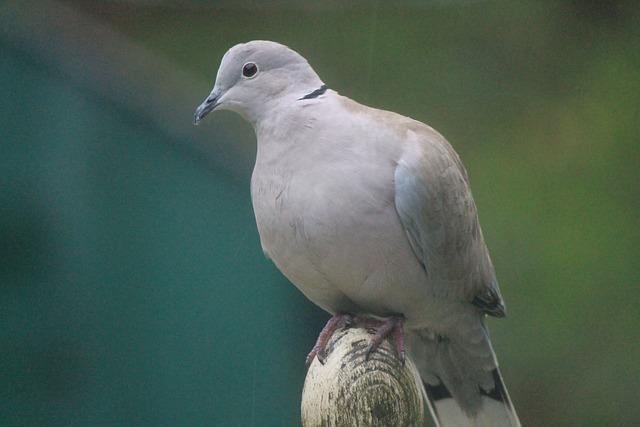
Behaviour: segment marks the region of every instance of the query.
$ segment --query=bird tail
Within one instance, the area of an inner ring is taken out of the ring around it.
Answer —
[[[484,321],[464,329],[467,334],[455,338],[441,337],[416,331],[405,331],[405,335],[408,352],[417,367],[424,385],[425,398],[438,427],[517,427],[521,425],[501,376]]]
[[[444,384],[432,385],[424,383],[427,402],[437,427],[520,427],[521,425],[498,369],[494,368],[492,374],[495,386],[491,391],[487,392],[481,389],[480,404],[477,410],[470,413],[464,410],[454,398]]]

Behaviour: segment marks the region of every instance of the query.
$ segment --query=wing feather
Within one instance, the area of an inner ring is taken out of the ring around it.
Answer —
[[[462,300],[473,304],[486,313],[496,316],[504,316],[504,307],[491,261],[479,225],[476,208],[470,189],[466,171],[457,154],[443,136],[428,126],[418,124],[408,130],[403,154],[398,163],[395,173],[395,201],[397,210],[415,254],[422,264],[440,296]]]

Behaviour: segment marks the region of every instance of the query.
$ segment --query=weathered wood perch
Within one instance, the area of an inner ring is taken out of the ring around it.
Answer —
[[[325,364],[321,364],[316,358],[309,368],[303,389],[301,410],[303,427],[392,426],[424,426],[425,408],[421,390],[420,377],[412,361],[408,359],[404,366],[398,358],[392,341],[387,339],[366,359],[366,349],[375,331],[357,327],[339,329],[335,332],[327,346],[327,354]]]

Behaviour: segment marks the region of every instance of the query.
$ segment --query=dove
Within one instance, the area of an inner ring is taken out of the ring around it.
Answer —
[[[195,112],[195,125],[214,109],[235,111],[253,126],[257,141],[257,152],[251,180],[251,196],[262,249],[288,279],[310,300],[332,315],[307,361],[324,354],[324,346],[334,330],[347,324],[375,321],[379,329],[368,350],[372,351],[389,334],[395,335],[399,358],[407,354],[418,367],[431,413],[438,426],[516,426],[520,423],[502,379],[486,323],[486,316],[505,317],[505,307],[480,225],[466,170],[449,142],[431,126],[395,113],[364,106],[327,87],[302,55],[280,43],[258,40],[232,46],[221,60],[212,92]]]

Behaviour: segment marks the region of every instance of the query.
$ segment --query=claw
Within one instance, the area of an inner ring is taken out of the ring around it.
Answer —
[[[307,357],[305,363],[307,370],[316,356],[321,364],[324,364],[326,356],[326,346],[329,340],[335,331],[347,325],[353,324],[353,318],[347,314],[339,314],[332,317],[327,323],[320,333],[315,345]]]
[[[404,334],[403,330],[404,316],[400,315],[393,316],[384,321],[369,317],[363,317],[361,316],[353,317],[347,314],[338,314],[331,318],[321,332],[313,348],[307,357],[304,365],[308,368],[316,357],[320,363],[324,365],[326,357],[326,346],[333,333],[337,330],[345,326],[366,326],[378,328],[375,335],[372,338],[366,349],[365,356],[365,360],[369,359],[370,354],[374,352],[387,336],[393,333],[397,356],[404,367],[406,360],[406,354],[404,342]]]
[[[376,350],[375,349],[374,346],[372,342],[370,342],[367,347],[365,353],[365,360],[369,361],[369,357],[372,352]]]
[[[402,366],[405,366],[406,360],[406,352],[403,350],[399,352],[398,355],[399,358]]]
[[[377,331],[367,347],[365,357],[368,360],[370,354],[375,351],[388,335],[393,333],[397,355],[404,366],[406,359],[406,353],[404,343],[404,334],[403,330],[404,316],[400,315],[396,315],[391,317],[385,321],[381,321],[376,319],[363,317],[357,317],[355,320],[356,324],[363,324],[369,326],[373,325],[377,327]]]

